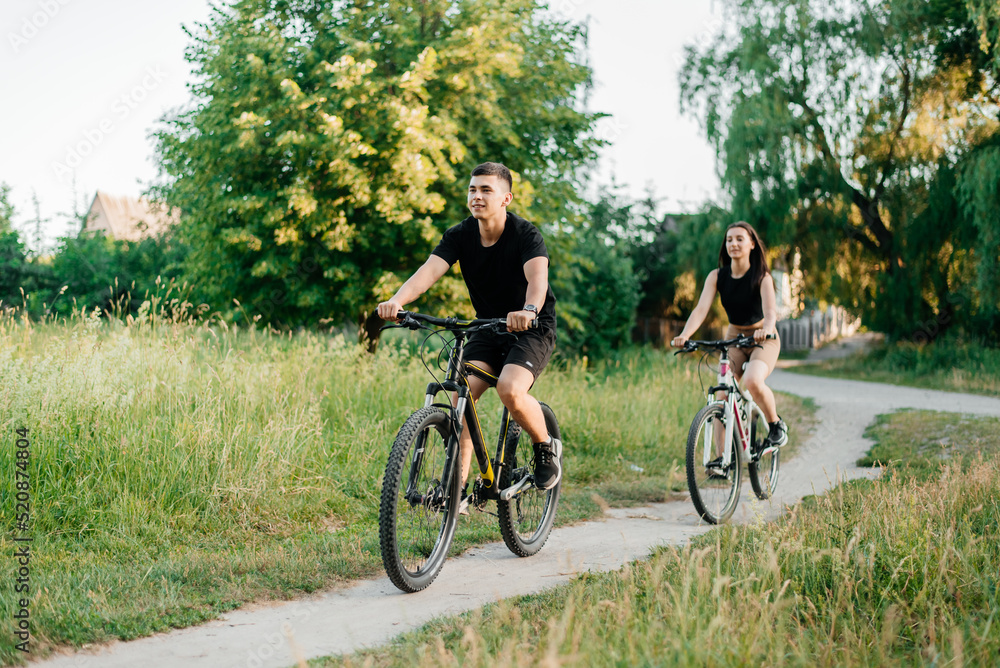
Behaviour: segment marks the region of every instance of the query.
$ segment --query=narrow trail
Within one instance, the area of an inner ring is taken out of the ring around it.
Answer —
[[[515,557],[500,543],[481,546],[447,562],[437,581],[422,593],[402,595],[385,577],[287,603],[250,606],[203,625],[129,642],[120,642],[31,664],[39,668],[186,667],[287,667],[303,659],[353,651],[383,643],[434,618],[475,609],[492,601],[551,588],[582,572],[617,569],[628,562],[645,557],[658,544],[682,544],[710,529],[699,520],[688,501],[609,511],[604,519],[555,530],[542,552],[526,560]],[[746,490],[734,520],[745,522],[757,517],[776,518],[786,505],[794,504],[806,495],[822,493],[841,480],[876,475],[878,471],[858,468],[854,462],[873,445],[862,433],[878,414],[908,407],[1000,417],[1000,399],[880,384],[815,377],[777,370],[768,381],[773,388],[815,400],[819,407],[817,428],[792,461],[782,462],[777,493],[771,501],[759,502]]]

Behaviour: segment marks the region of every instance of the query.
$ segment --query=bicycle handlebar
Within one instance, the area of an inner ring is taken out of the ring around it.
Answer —
[[[400,311],[397,315],[397,326],[408,328],[412,330],[425,328],[424,323],[453,331],[457,330],[476,331],[484,329],[494,329],[506,331],[507,323],[506,318],[491,318],[466,320],[455,317],[439,318],[415,312]],[[538,319],[533,319],[528,327],[534,329],[538,327]]]
[[[726,340],[690,340],[686,341],[683,348],[675,353],[674,355],[693,352],[699,349],[707,349],[719,351],[733,347],[738,347],[742,348],[751,347],[761,347],[752,336],[741,334],[735,338]],[[765,336],[765,340],[777,339],[776,335],[770,334]]]

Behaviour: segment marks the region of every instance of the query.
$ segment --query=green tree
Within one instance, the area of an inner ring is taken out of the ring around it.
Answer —
[[[560,324],[559,350],[563,353],[582,354],[597,358],[605,357],[630,343],[638,304],[641,296],[641,272],[637,271],[633,257],[637,239],[645,223],[643,205],[610,191],[599,193],[597,201],[588,205],[586,215],[578,225],[554,237],[549,245],[553,261],[552,281]]]
[[[21,289],[30,273],[28,265],[26,250],[18,232],[13,226],[13,221],[16,211],[10,200],[10,189],[7,184],[0,182],[0,309],[18,305],[22,303]],[[29,283],[26,289],[32,288]]]
[[[916,323],[934,322],[939,332],[955,320],[956,286],[967,274],[969,252],[977,263],[986,262],[979,247],[990,239],[989,224],[970,237],[968,196],[949,209],[955,190],[942,190],[939,179],[971,177],[971,171],[953,168],[998,132],[1000,92],[996,75],[996,9],[974,0],[962,4],[945,0],[892,0],[875,4],[857,0],[729,0],[724,28],[704,47],[689,47],[681,79],[684,109],[699,116],[720,157],[720,174],[731,196],[734,215],[751,221],[769,242],[789,255],[799,254],[810,291],[857,307],[871,324],[895,336],[910,336]],[[945,225],[942,218],[949,210],[956,215]]]
[[[503,161],[517,173],[515,211],[540,223],[574,220],[579,214],[577,191],[580,166],[592,159],[599,144],[592,131],[597,115],[581,111],[576,94],[589,83],[590,71],[582,62],[583,28],[555,18],[536,0],[429,0],[420,3],[313,0],[241,0],[218,11],[194,32],[187,56],[197,71],[193,108],[169,118],[157,138],[163,183],[158,196],[182,210],[181,235],[192,249],[185,266],[188,276],[203,289],[203,298],[218,309],[235,300],[276,325],[312,324],[330,316],[355,320],[373,340],[381,322],[372,312],[426,257],[443,230],[465,217],[465,180],[473,165],[486,160]],[[432,294],[440,308],[453,308],[464,291],[459,276],[449,273]]]
[[[968,248],[974,244],[977,249],[976,278],[975,286],[979,302],[977,310],[982,322],[981,329],[995,334],[1000,333],[1000,212],[1000,136],[999,132],[993,139],[976,147],[958,166],[957,189],[961,212],[971,220],[974,233],[966,233],[970,238],[964,247]]]

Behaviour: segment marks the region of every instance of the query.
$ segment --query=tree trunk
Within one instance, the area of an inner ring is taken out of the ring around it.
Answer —
[[[361,325],[359,333],[359,342],[366,345],[368,352],[372,354],[376,352],[381,332],[380,329],[386,322],[379,316],[376,311],[361,314]]]
[[[896,261],[893,236],[882,221],[877,200],[872,200],[845,182],[849,190],[852,202],[860,212],[864,225],[864,229],[856,229],[851,236],[867,248],[887,261],[887,273],[894,273]],[[862,230],[867,230],[872,236],[868,237]]]

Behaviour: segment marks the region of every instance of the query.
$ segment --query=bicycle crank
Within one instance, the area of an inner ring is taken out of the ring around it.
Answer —
[[[499,495],[499,498],[504,501],[508,501],[529,487],[533,485],[533,477],[530,475],[526,475],[517,483],[501,491]]]

